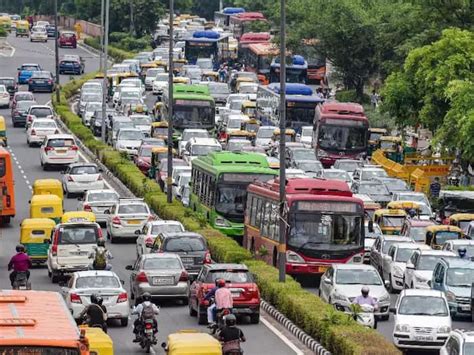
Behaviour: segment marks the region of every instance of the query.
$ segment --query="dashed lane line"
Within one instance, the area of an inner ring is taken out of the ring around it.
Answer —
[[[21,165],[11,147],[9,147],[7,148],[11,155],[24,180],[29,189],[32,190],[32,186]]]

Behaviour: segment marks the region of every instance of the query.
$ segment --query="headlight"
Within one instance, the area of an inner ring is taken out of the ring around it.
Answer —
[[[379,298],[379,302],[385,302],[390,301],[390,295],[387,293],[386,293]]]
[[[298,254],[292,251],[287,251],[286,254],[286,261],[290,263],[305,263],[305,260]]]
[[[398,266],[394,266],[393,268],[393,272],[395,276],[399,277],[403,277],[403,270]]]
[[[396,331],[407,333],[410,332],[410,326],[407,324],[397,324],[395,328]]]
[[[448,291],[447,293],[446,291],[446,296],[447,300],[452,302],[456,301],[456,297],[454,293],[450,291]]]
[[[447,326],[440,326],[438,329],[438,333],[450,333],[451,329],[451,327]]]
[[[229,227],[231,226],[229,222],[227,221],[222,217],[216,217],[214,222],[216,226],[221,227]]]
[[[348,298],[347,297],[343,295],[338,293],[334,293],[332,297],[333,300],[336,300],[345,302],[349,302]]]

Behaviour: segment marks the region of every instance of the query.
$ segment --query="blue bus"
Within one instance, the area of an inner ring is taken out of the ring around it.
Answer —
[[[312,126],[313,124],[316,106],[324,102],[324,100],[314,95],[312,88],[304,84],[290,83],[286,83],[286,127],[294,129],[297,133],[301,133],[301,127],[306,126]],[[279,126],[280,88],[278,83],[273,83],[266,86],[259,86],[257,93],[257,110],[257,118],[261,121],[262,125],[266,125]]]
[[[307,81],[307,76],[308,64],[304,57],[300,55],[294,55],[288,58],[287,57],[286,70],[286,81],[289,83],[298,83],[305,84]],[[279,55],[272,60],[270,68],[270,83],[280,82],[280,60]]]
[[[214,31],[207,30],[205,31],[195,31],[192,36],[184,39],[185,43],[185,57],[189,64],[196,64],[197,58],[207,58],[212,59],[214,69],[217,69],[222,60],[227,58],[230,56],[229,45],[229,36],[226,34],[221,34]]]

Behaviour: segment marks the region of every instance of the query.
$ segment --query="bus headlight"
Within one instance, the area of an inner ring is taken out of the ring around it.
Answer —
[[[292,251],[287,251],[286,254],[286,261],[289,263],[305,263],[305,260],[298,254]]]

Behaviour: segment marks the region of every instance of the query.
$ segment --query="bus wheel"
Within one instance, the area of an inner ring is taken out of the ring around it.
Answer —
[[[274,267],[277,267],[278,262],[277,260],[278,252],[277,254],[277,250],[275,247],[273,251],[273,256],[272,263]]]

